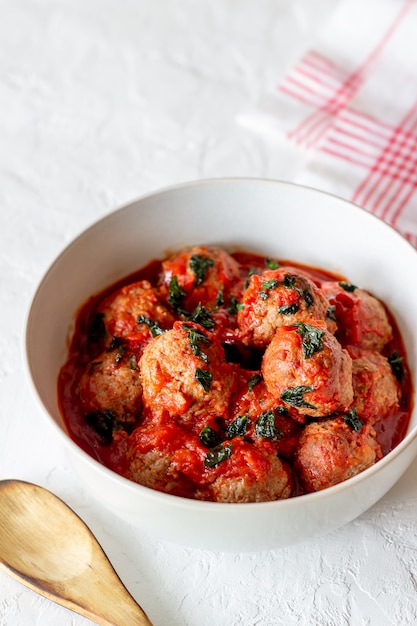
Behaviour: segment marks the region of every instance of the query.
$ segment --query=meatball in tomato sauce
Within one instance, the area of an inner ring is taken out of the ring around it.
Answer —
[[[392,339],[393,331],[384,306],[380,301],[366,291],[346,282],[322,282],[321,289],[332,306],[337,323],[337,336],[343,345],[355,345],[368,350],[381,351],[388,342]]]
[[[88,364],[79,382],[78,389],[78,394],[84,414],[89,422],[101,420],[103,428],[103,419],[109,421],[109,430],[116,423],[125,427],[133,425],[138,419],[141,413],[142,403],[142,386],[140,380],[136,354],[125,351],[124,346],[105,352]]]
[[[387,358],[379,353],[370,350],[366,350],[352,346],[346,347],[352,359],[352,376],[354,395],[354,404],[358,417],[364,421],[374,423],[382,420],[391,412],[399,408],[400,398],[400,388]]]
[[[336,411],[342,411],[349,408],[353,399],[352,374],[352,364],[350,356],[328,330],[324,321],[311,321],[310,323],[300,322],[290,326],[281,326],[266,349],[262,360],[262,372],[268,390],[278,399],[297,410],[299,414],[320,417],[328,415]]]
[[[145,349],[139,363],[143,388],[143,399],[145,408],[155,414],[167,412],[170,416],[180,416],[182,421],[198,423],[201,415],[207,414],[221,416],[226,414],[229,401],[235,382],[234,369],[226,362],[223,348],[216,337],[197,324],[177,321],[171,330],[151,340]]]
[[[241,277],[239,265],[235,259],[225,251],[213,246],[193,246],[182,250],[162,262],[162,282],[166,290],[166,296],[169,303],[175,310],[191,312],[195,310],[199,304],[209,309],[221,306],[228,306],[232,296]]]
[[[219,466],[218,476],[206,487],[211,499],[220,502],[238,503],[251,502],[264,502],[288,498],[293,494],[294,483],[292,475],[288,465],[276,456],[274,449],[268,450],[243,441],[236,440],[232,443],[233,453],[228,460]]]
[[[116,337],[128,339],[136,343],[146,342],[154,333],[171,328],[175,320],[174,316],[160,300],[155,289],[146,279],[123,287],[107,297],[98,305],[96,314],[101,316],[105,331],[107,345]]]
[[[300,439],[295,462],[299,476],[306,491],[310,492],[317,491],[333,486],[354,476],[374,464],[382,455],[380,446],[376,439],[376,433],[370,425],[358,426],[359,430],[355,430],[342,416],[336,418],[319,421],[306,425]]]
[[[330,305],[326,298],[310,278],[300,272],[288,267],[282,267],[275,270],[269,270],[260,275],[254,273],[250,279],[249,285],[244,293],[238,313],[237,320],[243,343],[249,346],[261,349],[267,347],[279,326],[287,326],[299,321],[306,321],[314,319],[326,320]]]

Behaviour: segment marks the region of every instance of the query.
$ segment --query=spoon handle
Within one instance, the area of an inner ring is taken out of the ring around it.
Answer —
[[[93,621],[100,626],[153,626],[146,614],[129,593],[114,569],[99,543],[90,530],[77,514],[61,500],[49,491],[37,485],[17,480],[2,480],[0,484],[0,567],[24,585],[43,596]]]
[[[120,589],[120,582],[112,590],[112,601],[103,598],[104,590],[95,589],[95,591],[89,590],[89,605],[102,608],[96,608],[93,610],[76,602],[70,598],[65,598],[64,595],[57,595],[53,589],[49,589],[45,587],[44,582],[32,577],[23,576],[0,561],[0,568],[24,585],[33,591],[54,602],[94,622],[99,626],[153,626],[146,615],[136,602],[130,595],[128,591],[123,587],[124,591]],[[66,593],[63,588],[62,593]]]

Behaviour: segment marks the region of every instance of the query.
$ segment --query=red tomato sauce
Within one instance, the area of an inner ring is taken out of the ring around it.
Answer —
[[[220,476],[225,480],[233,480],[238,476],[250,475],[255,482],[264,480],[270,470],[272,457],[279,457],[292,475],[291,497],[306,492],[293,468],[294,457],[304,425],[301,421],[289,418],[285,411],[279,412],[262,380],[253,386],[250,395],[247,390],[250,379],[259,372],[263,351],[246,345],[240,340],[236,319],[236,312],[230,313],[230,306],[210,307],[216,333],[225,351],[227,363],[224,372],[220,369],[220,378],[226,378],[230,367],[237,376],[226,414],[220,415],[210,413],[196,414],[195,422],[187,431],[179,418],[162,411],[156,417],[146,409],[133,425],[114,428],[109,440],[103,441],[103,435],[86,422],[85,408],[80,398],[79,387],[83,374],[99,358],[97,344],[91,341],[91,328],[100,303],[124,286],[146,281],[156,288],[161,284],[162,261],[156,260],[94,296],[82,305],[76,316],[75,330],[68,348],[68,358],[58,375],[58,396],[61,413],[70,436],[84,451],[115,472],[128,477],[132,454],[146,455],[158,450],[170,456],[171,466],[177,469],[182,478],[168,492],[185,497],[194,497],[198,485],[201,499],[216,499],[207,486]],[[412,408],[413,390],[403,341],[394,317],[386,311],[394,334],[382,351],[385,356],[398,353],[402,366],[402,376],[399,384],[401,395],[399,405],[375,425],[376,436],[384,456],[405,437]],[[248,430],[244,436],[236,436],[229,445],[226,433],[231,423],[247,413],[249,409],[257,414],[274,410],[273,432],[280,435],[263,438],[252,445],[256,434],[253,428]],[[259,273],[265,270],[265,257],[239,252],[231,255],[239,268],[239,276],[231,293],[242,294],[252,271]],[[203,445],[200,434],[207,427],[221,436],[226,456],[230,445],[234,450],[225,463],[218,463],[208,467],[204,463],[211,449]],[[290,266],[307,273],[318,286],[324,281],[345,281],[344,277],[333,274],[323,269],[308,267],[292,261],[278,260],[279,266]],[[149,338],[144,341],[143,331],[129,335],[123,344],[123,354],[126,346],[139,359]],[[212,302],[216,295],[214,287],[210,284],[206,290]],[[153,488],[164,490],[164,486],[156,483]],[[176,312],[176,319],[184,319]]]

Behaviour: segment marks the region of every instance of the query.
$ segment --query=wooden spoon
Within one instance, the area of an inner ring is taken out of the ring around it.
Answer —
[[[61,500],[49,491],[39,486],[19,480],[2,480],[0,484],[0,566],[26,586],[53,601],[103,626],[152,626],[145,613],[132,597],[122,583],[95,537],[81,519]]]

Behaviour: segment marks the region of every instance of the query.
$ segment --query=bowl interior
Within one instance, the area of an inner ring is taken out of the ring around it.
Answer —
[[[281,546],[337,528],[357,516],[381,497],[404,472],[417,451],[417,413],[413,412],[407,435],[397,448],[375,466],[346,482],[321,492],[277,502],[239,505],[192,501],[162,494],[125,480],[93,460],[68,438],[57,404],[57,374],[65,360],[77,310],[91,296],[154,259],[187,245],[212,244],[225,247],[228,251],[245,250],[274,258],[293,260],[344,275],[349,281],[369,291],[387,303],[398,322],[406,346],[415,389],[417,365],[417,334],[414,329],[417,316],[417,290],[410,289],[417,272],[417,251],[389,226],[363,210],[338,198],[309,189],[281,182],[242,179],[206,181],[174,187],[143,198],[105,217],[85,231],[66,248],[51,266],[36,291],[27,317],[26,334],[26,363],[30,381],[45,414],[65,443],[73,466],[85,484],[103,503],[126,519],[163,538],[199,547],[224,550],[253,550]],[[246,512],[242,518],[242,505]]]

